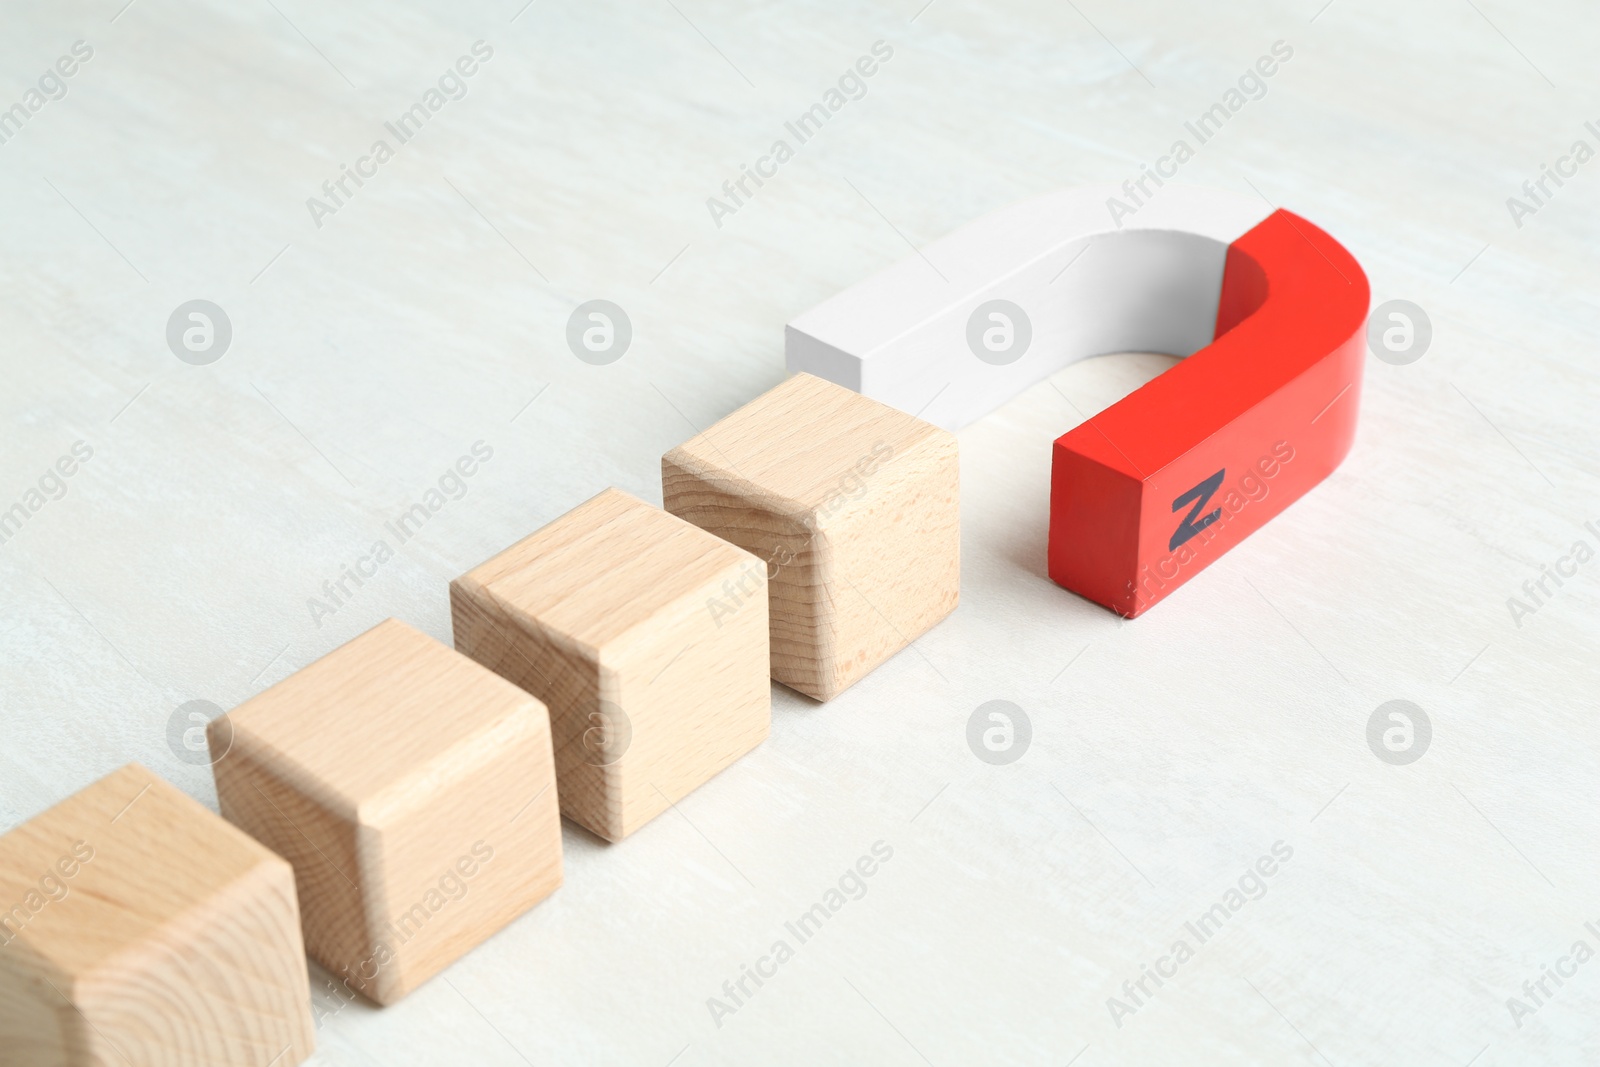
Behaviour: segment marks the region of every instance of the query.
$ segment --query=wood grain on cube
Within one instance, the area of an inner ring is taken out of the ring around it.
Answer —
[[[797,374],[665,455],[662,462],[665,509],[759,556],[770,578],[771,677],[817,699],[830,699],[921,635],[956,608],[959,596],[959,470],[956,439],[950,433],[845,388],[806,374]]]
[[[232,745],[213,765],[224,816],[291,861],[299,889],[307,951],[350,988],[386,1005],[400,998],[555,890],[562,882],[562,855],[547,713],[539,700],[406,624],[391,618],[243,704],[210,726],[214,755],[231,727]]]
[[[451,583],[451,602],[456,648],[539,696],[550,708],[562,812],[607,840],[620,840],[762,741],[771,725],[765,574],[759,562],[726,542],[616,489],[601,493]],[[713,605],[731,602],[734,610],[719,613]]]
[[[283,860],[141,766],[131,763],[0,837],[0,992],[0,1061],[12,1067],[159,1065],[163,1067],[284,1067],[302,1062],[314,1049],[308,979],[292,872]]]

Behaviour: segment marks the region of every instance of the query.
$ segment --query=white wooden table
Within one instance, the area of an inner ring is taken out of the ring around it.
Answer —
[[[989,209],[1058,186],[1136,178],[1280,39],[1294,55],[1182,168],[1182,180],[1254,192],[1318,221],[1363,260],[1378,300],[1412,299],[1432,318],[1432,348],[1409,366],[1369,360],[1359,441],[1333,478],[1146,616],[1126,624],[1043,577],[1050,440],[1167,365],[1160,357],[1120,356],[1073,366],[962,433],[965,574],[958,613],[838,700],[821,706],[775,688],[773,735],[760,749],[620,846],[568,828],[565,888],[400,1005],[326,1014],[317,1064],[711,1064],[1585,1064],[1600,1040],[1600,963],[1587,962],[1535,1004],[1523,987],[1600,929],[1600,730],[1595,724],[1600,562],[1586,561],[1519,620],[1506,603],[1581,540],[1599,549],[1596,353],[1600,164],[1584,163],[1517,225],[1505,201],[1582,139],[1598,149],[1600,19],[1579,2],[1286,3],[860,4],[718,2],[349,4],[13,1],[0,34],[0,108],[24,105],[0,151],[1,509],[24,506],[0,549],[0,822],[9,827],[131,759],[214,805],[209,769],[175,756],[168,721],[189,700],[228,708],[391,614],[449,640],[448,579],[609,484],[659,501],[659,454],[782,378],[782,325],[799,311]],[[880,40],[893,50],[864,87],[730,214],[706,206]],[[729,1016],[707,1008],[880,840],[893,858]],[[1031,749],[1004,767],[976,760],[965,739],[969,715],[990,699],[1012,700],[1031,717]],[[591,366],[567,350],[568,314],[596,297],[625,308],[634,333],[623,359]],[[1433,740],[1416,762],[1392,766],[1368,747],[1367,720],[1392,698],[1424,708]],[[193,366],[168,349],[168,317],[196,298],[223,308],[233,335],[220,360]],[[479,441],[493,456],[401,546],[386,529]],[[406,143],[385,130],[481,39],[492,52]],[[1202,944],[1187,930],[1277,844],[1293,855]],[[396,555],[327,612],[307,606],[383,538]],[[80,39],[91,49],[55,100],[26,93]],[[343,165],[370,175],[331,201]],[[394,158],[361,163],[381,137]]]

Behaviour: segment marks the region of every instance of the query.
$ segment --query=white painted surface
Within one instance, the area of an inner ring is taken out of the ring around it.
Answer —
[[[1273,212],[1267,202],[1225,190],[1147,181],[1144,193],[1102,185],[1058,190],[991,212],[803,312],[786,326],[786,367],[826,378],[948,429],[959,430],[1042,379],[1083,358],[1132,351],[1188,356],[1213,341],[1228,246]]]
[[[115,19],[117,3],[13,3],[0,36],[1,106],[81,37],[96,54],[0,153],[0,329],[4,335],[0,503],[18,499],[78,439],[95,455],[0,551],[0,812],[9,825],[134,758],[212,804],[209,774],[169,753],[167,718],[190,698],[230,706],[390,614],[447,638],[447,579],[610,483],[657,500],[660,453],[781,379],[786,321],[921,246],[989,210],[1054,188],[1135,177],[1279,38],[1295,55],[1183,170],[1181,180],[1261,194],[1317,220],[1361,257],[1380,302],[1403,296],[1432,314],[1433,350],[1412,366],[1369,365],[1357,447],[1329,481],[1144,618],[1127,624],[1051,585],[1043,575],[1049,441],[1168,363],[1151,357],[1093,360],[1065,370],[964,431],[964,604],[953,617],[837,701],[821,707],[777,690],[772,739],[671,813],[617,848],[569,830],[567,884],[555,897],[397,1007],[349,1007],[320,1029],[318,1064],[791,1064],[1467,1064],[1583,1064],[1600,1040],[1600,963],[1590,962],[1518,1029],[1505,1002],[1600,920],[1600,732],[1595,723],[1600,561],[1588,562],[1518,628],[1505,602],[1596,521],[1597,166],[1588,163],[1517,229],[1504,201],[1583,136],[1600,90],[1595,16],[1580,3],[1369,3],[1296,3],[980,6],[949,0],[919,5],[533,4],[388,5],[135,3]],[[319,231],[304,204],[480,38],[493,59]],[[1105,1003],[1280,839],[1295,856],[1147,1005],[1116,1029]],[[705,202],[881,38],[895,51],[853,100],[718,230]],[[720,1030],[705,1004],[879,839],[895,857]],[[495,455],[335,616],[313,626],[306,604],[480,439]],[[632,316],[633,347],[609,367],[580,363],[564,346],[568,314],[591,297],[615,300]],[[1012,699],[1032,716],[1033,747],[1010,767],[979,763],[965,745],[967,716],[989,699]],[[1380,763],[1364,740],[1372,710],[1395,697],[1417,701],[1434,722],[1432,748],[1408,768]],[[180,364],[163,340],[174,307],[210,298],[232,317],[233,348],[210,367]]]

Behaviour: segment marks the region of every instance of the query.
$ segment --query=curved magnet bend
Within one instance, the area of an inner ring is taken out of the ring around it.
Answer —
[[[1059,438],[1054,445],[1048,573],[1059,584],[1129,618],[1159,601],[1325,478],[1351,448],[1357,416],[1370,287],[1357,261],[1337,241],[1301,217],[1234,194],[1171,184],[1118,227],[1106,209],[1111,187],[1060,191],[993,212],[802,314],[786,327],[787,366],[828,379],[954,431],[1071,362],[1109,352],[1146,351],[1189,357]],[[982,351],[988,323],[1006,351]]]

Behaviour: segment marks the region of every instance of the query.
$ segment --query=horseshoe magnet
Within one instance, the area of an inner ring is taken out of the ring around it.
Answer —
[[[1124,616],[1137,617],[1327,477],[1350,450],[1357,418],[1370,286],[1356,259],[1323,230],[1291,212],[1218,190],[1169,184],[1118,224],[1107,207],[1121,189],[1087,188],[1057,192],[995,211],[800,315],[786,327],[787,368],[823,377],[954,431],[1071,362],[1110,352],[1148,351],[1187,358],[1055,440],[1047,566],[1053,581]]]

